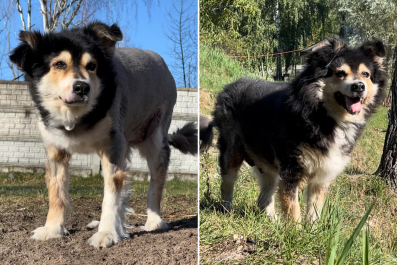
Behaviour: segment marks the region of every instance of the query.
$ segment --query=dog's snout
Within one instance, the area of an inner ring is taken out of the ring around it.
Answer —
[[[351,85],[353,86],[351,88],[352,92],[363,93],[361,92],[365,91],[365,84],[362,82],[358,82]]]
[[[73,84],[73,92],[78,95],[83,96],[88,94],[90,90],[90,85],[88,83],[80,81],[78,81]]]

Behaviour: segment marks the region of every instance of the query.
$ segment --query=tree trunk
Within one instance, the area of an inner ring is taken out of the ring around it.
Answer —
[[[277,59],[276,63],[277,61],[276,68],[276,81],[280,81],[284,80],[282,78],[282,64],[281,55],[277,55]]]
[[[390,90],[392,94],[391,101],[391,108],[388,113],[389,118],[389,122],[384,144],[383,152],[380,164],[376,173],[379,174],[397,193],[397,44],[394,53],[395,59],[394,70],[392,82]]]

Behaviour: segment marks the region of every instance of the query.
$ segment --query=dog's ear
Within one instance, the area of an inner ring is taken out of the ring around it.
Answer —
[[[325,49],[332,50],[333,53],[335,53],[345,46],[345,43],[341,40],[334,38],[328,38],[322,42],[318,43],[319,44],[312,48],[312,52],[318,51],[320,49]]]
[[[312,65],[316,65],[322,67],[328,66],[336,56],[336,55],[339,51],[345,47],[345,43],[342,41],[338,39],[332,38],[328,38],[311,49],[311,52],[308,57],[308,62]]]
[[[386,55],[385,47],[382,41],[378,40],[374,40],[376,41],[368,41],[363,44],[360,48],[360,49],[376,63],[381,66],[382,66]]]
[[[34,61],[34,55],[38,50],[42,37],[41,33],[37,31],[32,32],[28,31],[20,31],[19,38],[21,42],[11,53],[9,57],[10,61],[16,65],[20,69],[25,72],[29,72],[30,69]]]
[[[88,30],[94,32],[94,33],[99,39],[106,48],[108,53],[111,57],[114,53],[115,47],[116,42],[122,40],[123,36],[121,31],[117,24],[114,24],[109,27],[109,26],[103,23],[99,22],[92,22],[94,23],[90,23],[87,27]]]

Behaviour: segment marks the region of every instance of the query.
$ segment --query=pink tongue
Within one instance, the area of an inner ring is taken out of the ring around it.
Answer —
[[[360,112],[362,107],[361,101],[355,102],[350,98],[349,97],[345,97],[346,103],[347,108],[351,110],[351,112],[356,113],[356,112]]]

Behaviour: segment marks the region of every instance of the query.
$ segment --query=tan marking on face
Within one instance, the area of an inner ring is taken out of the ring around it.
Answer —
[[[357,73],[357,77],[364,83],[365,83],[367,91],[367,95],[365,99],[364,97],[363,104],[366,105],[364,104],[369,104],[373,102],[378,89],[376,85],[375,87],[370,77],[371,77],[371,73],[370,71],[365,64],[364,65],[363,63],[359,65]],[[366,77],[362,74],[365,72],[369,73],[369,77]]]
[[[97,68],[96,66],[94,71],[90,71],[86,68],[89,63],[94,63],[97,67],[97,63],[95,59],[88,53],[84,53],[81,58],[80,66],[80,70],[83,75],[86,79],[96,77],[96,72]]]
[[[351,69],[349,65],[345,64],[343,64],[343,65],[337,68],[336,69],[333,76],[336,80],[334,81],[340,81],[340,82],[344,80],[349,80],[354,79],[354,76]],[[347,75],[343,77],[338,77],[337,74],[340,71],[342,71]]]
[[[373,84],[370,78],[366,78],[363,76],[363,72],[368,72],[371,76],[371,73],[368,68],[362,62],[359,66],[355,72],[353,72],[349,65],[345,64],[335,69],[334,73],[331,77],[323,79],[324,83],[323,92],[324,105],[327,109],[331,116],[338,121],[347,121],[359,123],[364,123],[364,117],[367,110],[366,104],[372,103],[377,92],[377,85]],[[350,91],[352,83],[359,80],[364,82],[366,86],[367,94],[366,98],[362,102],[363,106],[362,110],[359,114],[353,115],[349,114],[344,108],[338,104],[335,98],[334,93],[338,91],[347,96],[347,91]],[[337,76],[338,71],[342,71],[346,72],[346,76],[341,77]]]
[[[49,64],[50,70],[41,80],[39,87],[40,93],[43,98],[43,105],[48,109],[53,109],[57,112],[59,112],[64,104],[62,101],[69,95],[72,93],[72,83],[74,79],[73,66],[72,55],[67,51],[62,51],[59,55],[52,59]],[[61,62],[65,63],[65,67],[61,69],[56,68],[55,65],[57,62]],[[62,100],[59,99],[61,96]]]
[[[92,98],[96,99],[95,98],[99,95],[100,80],[97,75],[97,70],[98,64],[94,57],[88,53],[84,53],[81,58],[80,66],[80,70],[83,75],[86,79],[90,81],[91,85],[90,88],[91,88]],[[94,63],[96,66],[94,71],[91,71],[87,69],[87,65],[90,63]]]
[[[327,110],[330,116],[331,116],[338,121],[342,120],[346,120],[349,116],[351,116],[343,107],[339,105],[335,98],[335,94],[338,90],[337,88],[343,83],[344,79],[337,77],[334,73],[331,77],[323,79],[322,98],[324,102],[324,106]],[[312,162],[314,161],[309,161]]]
[[[54,84],[60,84],[64,83],[65,80],[69,79],[73,79],[74,74],[73,67],[73,62],[71,54],[67,51],[63,51],[56,57],[51,60],[50,65],[50,72],[44,77],[49,79],[48,81]],[[66,63],[66,69],[59,69],[54,66],[58,62],[62,62]],[[67,92],[72,88],[66,84],[65,84],[61,86],[62,92],[68,93]]]

